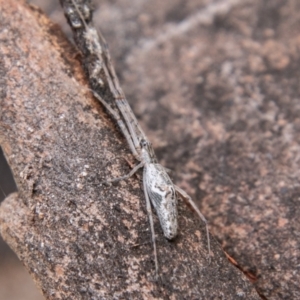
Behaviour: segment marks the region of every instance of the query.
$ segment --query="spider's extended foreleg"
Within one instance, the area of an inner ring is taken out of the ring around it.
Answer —
[[[147,187],[147,183],[145,174],[145,170],[144,168],[143,183],[144,193],[145,195],[147,212],[149,220],[151,232],[152,241],[154,254],[155,265],[156,279],[158,279],[158,262],[156,244],[155,235],[153,218],[150,200],[149,197]]]
[[[105,107],[112,117],[113,118],[114,118],[117,123],[127,142],[133,155],[134,155],[137,160],[140,160],[140,157],[137,151],[135,141],[134,139],[134,142],[127,128],[118,111],[112,108],[111,105],[106,102],[100,95],[95,92],[91,90],[91,91],[97,100]]]
[[[206,228],[207,239],[208,251],[208,258],[210,264],[211,258],[210,239],[209,234],[208,225],[207,221],[203,215],[200,211],[195,203],[189,195],[183,190],[179,187],[175,185],[174,185],[176,190],[181,197],[187,201],[192,207],[196,212],[201,219],[205,224]]]

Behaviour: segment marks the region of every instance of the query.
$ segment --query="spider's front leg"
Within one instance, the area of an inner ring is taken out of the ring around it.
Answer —
[[[101,184],[108,184],[114,182],[116,182],[128,179],[129,178],[135,174],[139,169],[143,167],[145,163],[143,161],[141,162],[137,165],[127,174],[123,176],[112,179],[107,180],[100,183]]]

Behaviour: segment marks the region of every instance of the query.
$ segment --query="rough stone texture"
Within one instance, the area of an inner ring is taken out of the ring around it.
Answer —
[[[240,271],[229,263],[216,241],[212,239],[213,259],[209,266],[206,259],[207,252],[204,226],[196,217],[190,209],[180,202],[180,236],[171,244],[163,236],[156,217],[155,221],[161,277],[158,282],[153,281],[154,269],[152,249],[143,193],[138,180],[134,178],[108,188],[99,186],[102,179],[119,176],[130,170],[126,160],[132,160],[125,142],[101,107],[86,91],[86,87],[76,51],[62,36],[58,27],[54,25],[37,10],[26,5],[20,1],[8,1],[0,0],[0,68],[1,88],[0,141],[5,155],[12,169],[20,194],[13,194],[2,203],[0,209],[0,229],[2,235],[23,262],[47,299],[214,299],[260,299],[253,286]],[[178,107],[179,121],[186,119],[186,110],[196,102],[192,102],[182,108]],[[185,177],[188,183],[195,175],[195,167],[202,168],[194,162],[187,165],[192,177]],[[148,95],[149,113],[157,108],[152,95]],[[123,77],[129,82],[138,74],[124,73]],[[180,147],[171,153],[177,158],[180,153]],[[196,140],[199,125],[194,124],[196,136],[190,143]],[[188,156],[183,155],[181,160],[184,166]],[[201,179],[197,184],[213,184]],[[138,103],[137,108],[141,114],[143,108]],[[202,149],[198,147],[198,156],[202,155]],[[205,196],[204,203],[208,203],[209,195]],[[176,130],[168,125],[165,130]],[[190,125],[186,129],[186,142]],[[186,182],[181,185],[190,189]],[[166,73],[166,84],[170,79]],[[161,132],[154,141],[162,137]],[[157,76],[158,84],[162,75]],[[212,163],[212,157],[206,161]],[[180,95],[173,99],[178,100]]]
[[[109,44],[121,82],[129,101],[154,145],[161,163],[174,170],[173,179],[197,200],[203,213],[209,220],[211,231],[222,244],[223,248],[236,260],[237,264],[254,282],[259,293],[268,299],[300,299],[299,275],[300,245],[300,188],[299,184],[300,172],[300,101],[299,72],[300,50],[300,2],[296,0],[252,1],[210,1],[132,1],[122,0],[113,2],[103,1],[97,6],[94,20],[102,30]]]
[[[174,170],[175,181],[198,200],[202,211],[209,220],[211,231],[218,239],[224,248],[236,261],[238,265],[254,282],[260,294],[269,299],[300,299],[299,281],[300,195],[300,146],[300,104],[299,71],[300,49],[300,2],[295,0],[281,1],[167,1],[163,4],[159,1],[127,1],[123,0],[113,5],[106,1],[97,10],[95,19],[107,38],[126,94],[149,137],[153,142],[161,162],[166,166]]]

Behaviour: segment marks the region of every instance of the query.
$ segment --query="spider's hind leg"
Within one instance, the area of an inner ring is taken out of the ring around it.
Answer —
[[[174,185],[176,190],[179,195],[189,203],[196,212],[200,218],[205,224],[206,228],[207,241],[208,251],[208,256],[209,264],[211,261],[211,256],[210,239],[209,234],[208,223],[207,221],[195,203],[189,195],[183,190],[179,187],[175,185]]]

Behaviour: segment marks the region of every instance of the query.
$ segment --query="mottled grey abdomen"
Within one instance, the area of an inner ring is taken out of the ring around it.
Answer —
[[[164,234],[167,239],[171,239],[175,238],[177,234],[178,224],[177,201],[176,193],[175,188],[165,169],[159,164],[147,163],[144,167],[144,180],[146,180],[147,192],[159,218],[161,226],[163,230]]]

